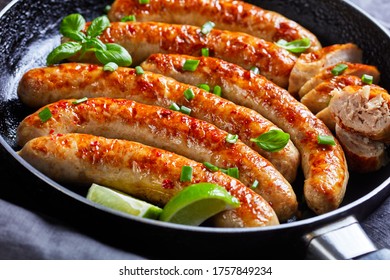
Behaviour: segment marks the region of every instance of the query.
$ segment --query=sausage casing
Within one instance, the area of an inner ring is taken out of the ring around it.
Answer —
[[[196,82],[200,79],[211,86],[222,85],[222,95],[236,103],[253,109],[257,111],[280,127],[286,132],[290,134],[291,138],[301,155],[301,162],[305,177],[304,190],[305,199],[311,209],[318,214],[327,212],[336,209],[342,202],[349,176],[347,164],[343,150],[338,141],[334,146],[318,144],[318,135],[332,135],[331,131],[327,128],[325,124],[316,117],[309,110],[286,91],[263,77],[255,74],[236,65],[213,57],[199,57],[200,63],[194,74],[181,71],[180,65],[188,56],[164,54],[155,54],[142,64],[145,69],[152,70],[188,83]]]
[[[228,210],[216,217],[216,226],[231,227],[251,227],[278,224],[276,215],[271,207],[262,197],[243,185],[237,180],[220,172],[210,172],[201,164],[170,152],[126,140],[111,139],[85,134],[70,134],[54,135],[39,137],[30,141],[19,151],[19,155],[43,173],[60,182],[79,184],[88,184],[97,183],[111,187],[163,207],[172,196],[182,189],[191,184],[202,182],[208,182],[220,185],[240,201],[240,206],[233,210]],[[180,175],[182,166],[189,166],[193,168],[193,176],[191,182],[180,182]]]
[[[207,122],[170,110],[160,107],[147,105],[124,99],[98,98],[91,98],[79,104],[74,100],[64,100],[48,105],[27,117],[20,123],[17,133],[18,144],[22,146],[33,138],[51,134],[84,133],[113,138],[125,139],[138,142],[173,152],[202,163],[209,162],[216,166],[226,169],[237,166],[239,173],[239,180],[250,188],[256,180],[258,185],[255,191],[271,204],[280,221],[284,221],[292,217],[297,212],[297,201],[294,191],[288,183],[280,179],[280,175],[269,162],[239,140],[235,143],[230,143],[226,141],[228,133]],[[44,122],[40,120],[39,113],[45,109],[49,109],[51,113],[51,118]]]

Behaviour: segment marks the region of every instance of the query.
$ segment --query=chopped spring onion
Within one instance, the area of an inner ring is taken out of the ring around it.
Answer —
[[[180,107],[175,103],[174,102],[170,105],[169,109],[173,110],[174,111],[180,111]]]
[[[290,139],[290,135],[280,130],[273,129],[269,131],[260,135],[259,137],[250,139],[251,142],[255,142],[259,147],[267,151],[272,152],[276,152],[282,150],[287,144]]]
[[[111,10],[111,5],[106,5],[104,9],[104,12],[107,13]]]
[[[52,114],[49,108],[47,107],[46,107],[41,111],[40,111],[38,115],[41,121],[44,122],[48,121],[52,116]]]
[[[123,17],[121,20],[121,22],[135,22],[136,20],[136,19],[135,15],[130,15]]]
[[[108,71],[113,72],[118,69],[118,65],[117,64],[113,62],[108,62],[110,63],[105,64],[103,68],[104,71]]]
[[[181,106],[180,108],[180,112],[186,114],[186,115],[190,115],[191,111],[191,109],[185,106]]]
[[[197,87],[206,91],[210,91],[210,86],[206,84],[202,83],[203,84],[198,84]]]
[[[373,76],[367,74],[363,74],[361,79],[363,83],[368,84],[372,84],[373,82]]]
[[[331,70],[331,73],[336,76],[340,75],[341,74],[348,68],[348,65],[341,63],[337,65]]]
[[[238,179],[239,177],[239,171],[237,167],[232,167],[234,168],[228,168],[227,172],[227,176],[228,175],[234,178]]]
[[[233,144],[237,142],[238,138],[239,138],[238,135],[228,134],[226,137],[226,142]]]
[[[209,48],[202,48],[201,51],[201,55],[207,57],[209,57]]]
[[[193,168],[189,166],[183,166],[182,169],[180,177],[180,181],[183,182],[190,182],[192,179],[193,172]]]
[[[250,68],[250,71],[257,75],[260,74],[260,71],[258,67],[254,66]]]
[[[221,96],[222,94],[222,88],[220,86],[216,85],[213,90],[213,93],[218,96]]]
[[[331,135],[318,135],[318,143],[324,145],[334,145],[336,144],[333,136]]]
[[[139,0],[139,4],[143,4],[143,5],[151,3],[150,2],[150,0]]]
[[[283,48],[293,53],[301,53],[306,51],[311,45],[310,39],[306,38],[302,38],[304,39],[295,40],[290,42],[286,42],[288,41],[282,39],[280,40],[276,43],[278,46]]]
[[[200,61],[199,60],[195,60],[190,59],[186,60],[183,66],[183,70],[188,71],[192,71],[192,72],[196,70],[198,66]]]
[[[137,75],[141,75],[144,74],[144,71],[142,67],[140,66],[136,66],[135,69],[135,71]]]
[[[195,96],[195,95],[192,89],[190,88],[186,89],[184,92],[184,96],[188,101],[193,99]]]
[[[219,168],[216,166],[208,162],[205,162],[203,163],[208,170],[209,168],[209,170],[214,172],[219,171]]]
[[[89,99],[87,97],[83,97],[85,98],[78,99],[72,102],[72,104],[77,105],[87,101]]]
[[[259,183],[258,180],[256,180],[252,183],[251,188],[252,189],[256,189],[257,188]]]
[[[211,21],[209,21],[204,24],[203,25],[201,28],[201,33],[205,35],[206,35],[215,27],[215,23]]]

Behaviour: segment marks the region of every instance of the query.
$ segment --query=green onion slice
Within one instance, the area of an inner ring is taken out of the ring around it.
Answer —
[[[208,162],[205,162],[203,163],[208,170],[209,168],[209,170],[214,172],[219,171],[219,168],[216,166]]]
[[[143,4],[143,5],[151,3],[150,2],[150,0],[139,0],[139,4]]]
[[[209,48],[202,48],[201,51],[201,55],[205,57],[209,57]]]
[[[258,180],[256,180],[252,183],[251,187],[252,189],[256,189],[257,188],[259,183]]]
[[[348,65],[341,63],[332,68],[331,73],[335,76],[337,76],[343,73],[348,67]]]
[[[204,90],[209,92],[210,90],[210,86],[206,84],[202,83],[203,84],[198,84],[197,87]]]
[[[206,35],[211,32],[211,30],[215,27],[215,23],[211,21],[209,21],[204,24],[203,25],[201,28],[201,33],[205,35]]]
[[[136,20],[136,16],[134,15],[130,15],[123,17],[121,20],[121,22],[135,22]]]
[[[117,64],[113,62],[108,62],[110,63],[105,64],[103,68],[104,71],[108,71],[112,72],[118,69],[118,65]]]
[[[170,105],[169,109],[173,110],[174,111],[180,111],[180,107],[175,103],[174,102]]]
[[[44,122],[48,121],[52,116],[52,114],[49,108],[47,107],[46,107],[41,111],[40,111],[38,115],[41,121]]]
[[[228,134],[226,137],[226,142],[233,144],[236,143],[239,137],[238,135]]]
[[[184,96],[188,101],[193,99],[195,96],[195,95],[192,89],[190,88],[186,89],[184,92]]]
[[[318,135],[318,143],[324,145],[332,145],[332,146],[336,145],[334,137],[331,135]]]
[[[72,102],[72,104],[77,105],[85,102],[89,99],[86,97],[82,97],[84,98],[78,99]]]
[[[191,109],[185,106],[181,106],[180,108],[180,112],[186,114],[186,115],[190,115],[191,111]]]
[[[183,166],[182,169],[180,177],[180,181],[183,182],[190,182],[192,179],[193,172],[193,168],[189,166]]]
[[[217,85],[216,85],[213,90],[213,93],[218,96],[221,96],[222,94],[222,90],[221,86]]]
[[[267,151],[272,152],[276,152],[281,150],[287,145],[289,140],[290,140],[290,135],[280,130],[273,129],[269,131],[260,135],[259,137],[250,139],[251,142],[255,142],[259,147]]]
[[[310,48],[311,44],[310,39],[306,38],[302,38],[304,39],[295,40],[290,42],[286,42],[288,41],[282,39],[280,40],[276,43],[278,46],[283,48],[293,53],[300,53],[304,52],[308,49]]]
[[[254,66],[250,68],[250,71],[253,72],[253,73],[258,75],[259,73],[260,75],[260,71],[258,67]]]
[[[362,82],[366,84],[370,84],[369,85],[373,83],[373,76],[367,74],[363,74],[361,78]]]
[[[183,66],[183,70],[188,71],[192,71],[192,72],[196,70],[200,62],[199,60],[195,60],[189,59],[187,60],[186,60]]]
[[[135,69],[136,74],[139,75],[144,74],[144,71],[142,67],[140,66],[136,66]]]
[[[239,171],[237,167],[232,167],[234,168],[228,168],[227,172],[227,176],[228,175],[234,178],[238,179],[239,177]]]

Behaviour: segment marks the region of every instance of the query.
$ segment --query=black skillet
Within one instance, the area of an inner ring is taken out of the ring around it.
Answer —
[[[2,173],[10,183],[1,185],[0,195],[18,202],[32,209],[42,211],[65,221],[102,241],[149,258],[170,259],[272,259],[333,258],[341,259],[354,258],[369,252],[375,258],[385,257],[382,251],[377,251],[361,229],[358,222],[367,216],[390,195],[390,165],[375,173],[363,175],[352,174],[344,201],[340,208],[330,213],[319,216],[309,216],[305,219],[267,228],[233,229],[221,229],[206,227],[189,227],[130,217],[105,208],[93,205],[84,198],[85,190],[77,190],[56,183],[29,165],[16,154],[15,133],[18,124],[31,110],[20,103],[16,95],[17,83],[23,73],[33,67],[44,65],[45,58],[49,51],[59,44],[58,25],[63,16],[76,12],[81,13],[88,21],[103,13],[104,9],[111,1],[86,0],[82,1],[58,0],[15,0],[0,13],[0,152]],[[351,42],[358,44],[364,51],[364,62],[378,67],[382,74],[382,86],[390,90],[390,35],[368,16],[346,1],[328,0],[324,1],[312,0],[248,1],[260,3],[263,8],[277,11],[305,26],[317,35],[323,45]],[[299,194],[302,181],[298,180],[296,187]]]

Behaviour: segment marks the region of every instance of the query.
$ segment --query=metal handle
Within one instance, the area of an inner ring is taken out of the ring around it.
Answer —
[[[353,216],[348,217],[320,228],[304,236],[304,241],[308,244],[307,251],[307,259],[353,259],[376,251],[377,247],[371,241],[362,228],[357,220]]]

